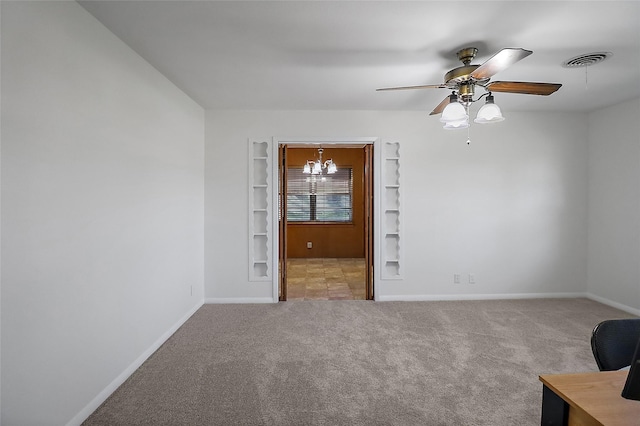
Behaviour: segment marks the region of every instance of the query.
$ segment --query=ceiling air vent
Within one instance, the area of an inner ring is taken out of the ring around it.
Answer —
[[[601,62],[607,58],[612,56],[612,52],[595,52],[593,53],[583,54],[572,58],[562,63],[565,68],[570,68],[583,67],[590,66]]]

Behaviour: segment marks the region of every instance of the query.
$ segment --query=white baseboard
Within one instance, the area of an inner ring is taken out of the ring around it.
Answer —
[[[582,298],[587,297],[587,293],[507,293],[505,294],[456,294],[434,295],[387,295],[379,297],[378,301],[451,301],[474,300],[492,300],[515,299],[528,299],[551,298]]]
[[[612,301],[608,299],[595,295],[591,293],[587,293],[586,297],[590,299],[598,302],[615,308],[640,317],[640,309],[636,309],[620,303]]]
[[[270,297],[262,297],[260,298],[206,298],[204,301],[205,304],[246,304],[269,303],[278,303]]]
[[[106,387],[86,406],[75,416],[67,423],[67,426],[79,426],[127,379],[170,337],[203,305],[199,303],[190,310],[158,339],[131,364]]]

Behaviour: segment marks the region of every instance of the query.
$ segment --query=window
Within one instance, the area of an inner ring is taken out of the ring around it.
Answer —
[[[302,173],[303,168],[289,168],[287,172],[287,221],[294,222],[332,222],[351,223],[353,218],[352,200],[353,186],[353,174],[351,168],[343,167],[339,168],[336,173],[329,175],[311,175]]]

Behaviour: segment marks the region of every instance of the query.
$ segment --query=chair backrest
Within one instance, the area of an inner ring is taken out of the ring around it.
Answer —
[[[636,346],[640,337],[640,318],[626,319],[605,320],[596,325],[592,331],[591,342],[592,351],[597,364],[600,371],[613,371],[630,365]]]

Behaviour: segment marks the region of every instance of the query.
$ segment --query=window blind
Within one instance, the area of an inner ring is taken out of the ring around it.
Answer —
[[[353,214],[352,208],[353,180],[352,168],[342,167],[332,174],[312,175],[302,173],[303,168],[289,168],[287,172],[287,220],[293,222],[352,222]]]

